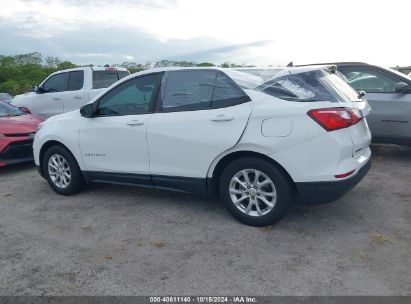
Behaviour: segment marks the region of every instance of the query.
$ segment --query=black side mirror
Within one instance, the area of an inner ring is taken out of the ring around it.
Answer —
[[[362,90],[358,91],[359,96],[358,94],[358,96],[360,99],[364,97],[366,94],[366,92]]]
[[[94,107],[92,103],[91,104],[87,104],[83,106],[80,108],[80,112],[81,116],[88,118],[89,118],[93,117],[95,113],[94,112]]]
[[[43,88],[36,84],[33,84],[32,87],[32,91],[36,93],[44,93],[46,92]]]
[[[409,93],[411,93],[411,86],[408,84],[404,82],[398,82],[395,86],[395,92],[404,94]]]

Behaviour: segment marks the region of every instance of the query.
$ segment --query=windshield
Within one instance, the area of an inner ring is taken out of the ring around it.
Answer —
[[[409,81],[411,81],[411,77],[410,76],[400,72],[394,69],[390,68],[382,68],[392,73],[396,74],[396,75],[406,79]]]
[[[0,117],[19,116],[24,115],[26,114],[17,108],[7,103],[3,102],[0,101]]]

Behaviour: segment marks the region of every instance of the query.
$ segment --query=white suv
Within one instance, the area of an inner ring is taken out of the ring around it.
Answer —
[[[40,85],[33,85],[33,91],[15,96],[11,102],[15,106],[27,113],[46,119],[52,116],[78,109],[86,104],[95,97],[105,91],[109,86],[130,74],[127,69],[123,68],[105,67],[80,67],[56,72],[47,77]]]
[[[245,224],[256,226],[270,225],[280,220],[293,202],[308,203],[321,203],[334,200],[355,186],[369,170],[371,153],[369,147],[371,137],[365,117],[370,110],[368,104],[355,91],[336,75],[333,65],[284,69],[268,81],[242,71],[208,68],[168,68],[149,70],[131,75],[114,84],[107,91],[79,110],[55,116],[41,124],[34,141],[35,162],[41,174],[58,194],[69,195],[79,192],[86,183],[97,182],[136,185],[210,195],[218,193],[232,215]]]

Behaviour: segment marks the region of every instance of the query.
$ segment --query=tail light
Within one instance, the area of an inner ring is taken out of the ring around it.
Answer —
[[[310,110],[307,114],[327,131],[332,131],[340,129],[349,127],[358,123],[361,119],[361,112],[347,108],[325,108],[321,109],[316,109]]]

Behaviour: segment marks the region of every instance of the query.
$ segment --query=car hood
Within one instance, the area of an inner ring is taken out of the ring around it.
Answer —
[[[38,125],[42,120],[34,117],[30,115],[20,115],[22,116],[0,117],[0,133],[3,134],[29,133],[35,133]]]
[[[9,102],[12,104],[18,104],[20,100],[22,101],[33,98],[36,94],[35,92],[28,92],[23,94],[17,95]]]

